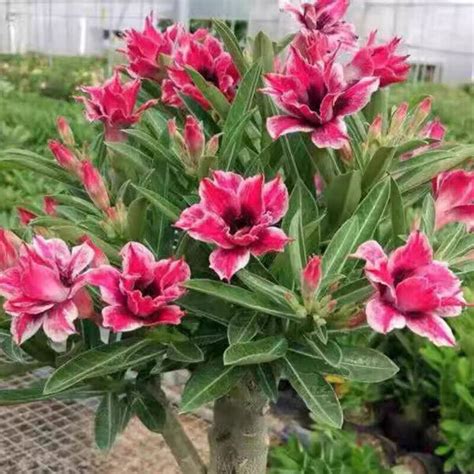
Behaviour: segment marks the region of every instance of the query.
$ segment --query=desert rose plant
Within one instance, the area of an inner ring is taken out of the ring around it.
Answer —
[[[0,391],[0,405],[56,398],[100,397],[95,426],[98,447],[108,450],[134,414],[151,430],[163,435],[183,472],[258,474],[266,471],[268,443],[266,419],[269,403],[278,400],[278,380],[287,379],[319,423],[341,428],[344,416],[329,375],[366,383],[381,382],[399,370],[385,355],[367,347],[349,346],[347,334],[364,326],[383,334],[396,330],[411,331],[439,346],[456,345],[448,320],[464,311],[463,280],[473,271],[474,175],[469,169],[474,147],[443,141],[445,130],[439,120],[431,118],[429,97],[412,110],[406,104],[387,110],[387,86],[406,80],[410,68],[396,38],[380,44],[374,34],[359,43],[353,26],[342,19],[349,4],[344,0],[320,0],[300,6],[288,5],[285,9],[300,22],[300,32],[277,43],[261,33],[242,47],[225,23],[215,19],[212,32],[201,29],[190,34],[180,24],[159,32],[150,15],[143,31],[126,31],[123,52],[127,60],[105,84],[82,87],[86,118],[98,127],[94,143],[78,144],[65,118],[58,118],[58,137],[50,137],[50,157],[14,149],[1,151],[0,168],[27,168],[62,184],[62,192],[46,198],[43,205],[20,208],[20,227],[0,232],[0,293],[4,300],[0,328],[3,351],[13,360],[2,367],[2,373],[17,373],[48,366],[51,374],[43,384],[24,389]],[[215,416],[209,433],[210,465],[206,467],[185,433],[161,386],[162,374],[180,369],[190,372],[178,410],[186,413],[213,402]]]

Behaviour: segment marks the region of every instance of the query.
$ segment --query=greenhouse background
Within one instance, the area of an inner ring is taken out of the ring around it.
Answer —
[[[231,21],[247,21],[247,34],[251,35],[262,29],[274,38],[294,30],[295,25],[289,16],[281,13],[279,9],[287,0],[83,0],[79,1],[49,0],[0,0],[0,53],[14,53],[37,52],[49,55],[104,55],[120,46],[120,32],[129,27],[140,27],[145,16],[151,11],[161,18],[177,20],[186,24],[193,19],[225,18]],[[473,77],[474,40],[472,24],[474,16],[474,4],[468,0],[400,0],[352,1],[349,17],[364,37],[377,26],[381,39],[387,39],[395,34],[404,37],[404,45],[413,66],[412,80],[418,81],[443,82],[454,84],[470,82]]]

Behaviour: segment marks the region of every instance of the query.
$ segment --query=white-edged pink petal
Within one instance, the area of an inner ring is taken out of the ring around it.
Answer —
[[[311,125],[301,119],[287,115],[281,115],[279,116],[275,116],[268,118],[266,124],[268,132],[272,139],[276,139],[283,135],[298,132],[311,132],[314,130],[314,126]]]
[[[409,329],[418,335],[427,338],[437,346],[454,346],[456,343],[455,338],[449,325],[440,317],[433,314],[427,313],[421,316],[413,318],[407,318],[407,325]]]
[[[10,331],[13,337],[14,342],[19,345],[26,341],[28,339],[32,337],[40,328],[43,323],[44,319],[44,315],[20,314],[12,318]]]
[[[47,312],[45,314],[43,325],[43,329],[47,337],[53,341],[58,343],[63,342],[71,335],[75,333],[74,321],[79,317],[77,308],[71,299],[63,303],[57,304]]]
[[[377,296],[375,296],[367,303],[366,308],[367,321],[369,325],[374,331],[385,334],[395,329],[401,329],[405,327],[406,323],[406,319],[397,309],[383,301]]]
[[[237,247],[232,249],[225,249],[219,248],[213,251],[210,255],[209,262],[210,260],[210,268],[216,272],[221,280],[223,279],[230,280],[237,271],[243,268],[248,264],[250,256],[250,252],[248,248],[244,247]]]
[[[86,279],[88,284],[99,287],[103,301],[110,305],[119,305],[124,303],[125,298],[120,289],[120,277],[121,275],[119,270],[109,265],[103,265],[87,272]]]
[[[282,217],[286,214],[289,205],[288,192],[287,188],[283,182],[282,176],[278,175],[278,176],[264,185],[263,190],[263,197],[265,212],[271,216],[270,224],[275,224],[280,221]]]
[[[115,332],[123,332],[135,330],[143,326],[143,319],[136,318],[126,307],[116,305],[114,306],[107,306],[102,310],[103,322],[103,326],[110,329]]]
[[[311,135],[311,138],[314,144],[319,148],[328,148],[339,149],[343,147],[348,138],[346,125],[342,119],[336,119],[331,122],[329,122],[315,129]]]
[[[271,252],[281,252],[285,249],[283,248],[291,241],[282,229],[274,227],[267,227],[262,230],[259,234],[258,239],[255,243],[251,244],[250,249],[252,255],[256,256],[260,256],[266,253]]]

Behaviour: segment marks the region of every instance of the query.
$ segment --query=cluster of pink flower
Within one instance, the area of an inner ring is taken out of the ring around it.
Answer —
[[[152,253],[141,243],[129,242],[122,248],[122,270],[109,266],[103,253],[88,240],[70,250],[62,240],[37,237],[28,245],[9,231],[0,230],[0,293],[6,300],[3,308],[12,316],[12,334],[18,343],[25,341],[41,327],[51,340],[61,342],[74,332],[74,320],[79,317],[96,317],[86,285],[99,286],[105,306],[99,324],[115,331],[126,331],[159,324],[179,324],[184,313],[180,307],[171,303],[184,295],[183,283],[190,278],[190,269],[184,260],[167,259],[156,261]],[[268,119],[268,130],[273,139],[290,132],[310,132],[312,140],[317,147],[341,148],[348,140],[343,117],[361,110],[377,89],[406,79],[409,67],[405,57],[396,54],[399,38],[377,47],[373,33],[365,45],[358,49],[353,25],[342,21],[349,0],[319,0],[298,7],[285,7],[301,23],[301,29],[294,39],[283,72],[266,74],[264,93],[270,95],[286,114]],[[141,78],[161,84],[163,103],[173,107],[182,107],[181,95],[189,96],[207,110],[209,104],[195,85],[186,68],[191,67],[216,86],[231,102],[240,79],[239,72],[220,42],[205,29],[190,34],[177,24],[162,33],[155,28],[150,15],[142,32],[131,30],[126,33],[124,52],[130,61],[126,71],[135,79],[125,84],[121,83],[118,70],[103,86],[82,88],[89,97],[80,97],[89,120],[103,122],[107,141],[125,140],[122,129],[135,124],[144,110],[156,104],[151,100],[136,108]],[[194,239],[211,244],[210,266],[221,279],[230,280],[234,274],[248,264],[250,257],[283,251],[290,239],[277,225],[288,210],[288,191],[280,176],[266,183],[263,174],[245,178],[233,172],[215,171],[210,178],[204,178],[199,185],[200,202],[184,210],[175,225]],[[416,230],[405,244],[388,257],[374,240],[361,245],[354,256],[366,260],[365,274],[376,290],[366,307],[368,322],[375,331],[384,333],[404,326],[440,345],[454,345],[454,338],[443,317],[458,315],[465,304],[458,280],[445,264],[434,261],[428,239]],[[434,182],[437,230],[449,222],[460,221],[474,227],[474,173],[458,170],[441,174]],[[109,217],[114,214],[104,180],[93,164],[76,149],[72,132],[64,119],[59,119],[58,127],[62,142],[50,141],[49,146],[59,165],[81,181],[91,200]],[[168,124],[170,135],[191,164],[204,154],[215,154],[218,144],[215,136],[206,145],[202,125],[188,116],[182,137],[172,120]],[[302,297],[306,301],[312,300],[321,280],[321,258],[311,257],[301,276]],[[335,61],[340,51],[354,51],[353,59],[344,66]],[[433,123],[422,133],[426,136],[440,135],[439,124]],[[56,202],[45,201],[45,213],[55,213]],[[34,216],[24,215],[25,225]],[[400,117],[405,107],[394,114]]]

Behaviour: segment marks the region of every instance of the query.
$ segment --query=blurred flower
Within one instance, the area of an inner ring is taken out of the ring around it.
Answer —
[[[433,180],[433,191],[435,198],[435,226],[438,230],[447,224],[453,222],[464,222],[470,232],[474,229],[474,171],[454,170],[441,173]]]
[[[374,77],[365,77],[351,85],[346,84],[342,77],[342,67],[334,62],[309,64],[293,46],[290,50],[285,74],[270,73],[265,75],[266,88],[261,91],[272,97],[276,103],[287,115],[282,115],[271,117],[267,120],[267,129],[272,138],[276,139],[285,134],[296,132],[310,132],[313,143],[320,148],[341,148],[348,139],[346,128],[343,117],[354,113],[362,109],[369,102],[371,94],[378,88],[378,79]]]
[[[80,167],[81,166],[80,161],[72,151],[66,146],[55,140],[48,140],[48,146],[50,150],[54,156],[59,165],[66,170],[76,175],[78,175]]]
[[[75,141],[73,133],[67,120],[65,117],[59,116],[56,121],[57,129],[62,141],[69,146],[75,146]]]
[[[21,224],[25,226],[29,225],[30,222],[38,216],[34,213],[25,208],[21,207],[17,207],[17,211],[19,219]]]
[[[110,201],[104,180],[98,171],[89,160],[83,160],[81,163],[81,180],[87,193],[96,206],[103,211],[106,212],[110,209]]]
[[[100,287],[103,301],[108,305],[102,310],[103,326],[116,332],[129,331],[145,326],[152,326],[164,324],[179,324],[184,313],[179,306],[168,304],[183,295],[186,291],[181,285],[190,278],[190,269],[184,260],[167,259],[156,261],[152,253],[142,244],[135,242],[130,242],[124,246],[121,252],[122,260],[122,271],[107,265],[91,270],[88,274],[88,283]]]
[[[179,35],[183,33],[181,26],[175,24],[171,26],[164,32],[160,32],[153,24],[153,16],[151,13],[145,20],[145,26],[142,32],[132,29],[126,31],[124,36],[125,42],[125,49],[119,51],[123,53],[127,56],[129,63],[127,69],[131,76],[136,77],[150,79],[160,83],[166,75],[161,62],[161,54],[169,56],[173,53],[173,45]]]
[[[312,32],[318,32],[327,38],[331,51],[335,49],[340,45],[344,48],[353,48],[356,44],[357,38],[354,25],[343,20],[349,5],[349,0],[318,0],[311,2],[303,2],[298,8],[290,3],[286,4],[283,9],[291,14],[305,30]]]
[[[84,278],[84,271],[93,259],[93,250],[85,244],[75,247],[70,251],[66,244],[60,239],[45,239],[36,235],[31,245],[24,246],[15,265],[0,274],[0,293],[6,300],[4,306],[5,311],[12,316],[11,331],[16,344],[20,344],[35,334],[41,326],[46,334],[53,342],[64,342],[69,335],[75,333],[74,320],[80,315],[73,299],[85,283]]]
[[[433,260],[433,252],[428,240],[423,233],[416,231],[411,233],[406,244],[392,252],[388,258],[377,241],[368,241],[360,246],[354,256],[365,260],[365,275],[377,291],[366,305],[367,322],[373,330],[384,334],[392,330],[407,327],[420,336],[426,337],[437,346],[454,346],[455,340],[452,331],[443,318],[459,316],[465,303],[462,293],[460,280],[448,269],[446,263]]]
[[[268,252],[282,252],[289,239],[282,230],[273,226],[286,214],[288,207],[288,192],[280,176],[265,184],[263,175],[244,178],[232,172],[214,171],[212,179],[207,178],[202,180],[199,188],[200,202],[184,210],[175,226],[186,231],[192,238],[214,244],[218,247],[210,254],[210,267],[223,279],[230,280],[236,272],[246,266],[251,255],[260,256]]]
[[[125,83],[121,83],[119,72],[116,70],[111,78],[106,81],[102,86],[95,86],[83,87],[80,89],[90,97],[80,96],[75,99],[85,104],[86,114],[86,118],[90,121],[100,121],[104,123],[105,129],[105,139],[109,141],[122,141],[126,138],[121,130],[138,122],[142,113],[157,103],[155,99],[147,101],[139,107],[135,108],[140,87],[140,82],[138,79]]]
[[[0,272],[5,270],[15,265],[19,257],[19,251],[21,246],[24,242],[17,236],[12,232],[6,229],[0,227]]]
[[[44,213],[50,216],[55,216],[56,214],[57,207],[58,203],[53,197],[49,196],[45,196],[43,199],[43,209]]]
[[[375,31],[370,34],[366,45],[359,50],[355,55],[350,64],[345,67],[345,79],[350,82],[359,80],[367,76],[374,76],[380,79],[380,87],[385,87],[392,84],[405,81],[409,73],[410,67],[407,61],[408,55],[403,56],[395,54],[401,40],[400,38],[394,38],[387,43],[379,45],[375,45],[376,35]]]
[[[229,101],[233,101],[240,76],[229,53],[225,52],[221,43],[206,30],[200,30],[196,33],[183,35],[179,42],[179,46],[175,51],[172,64],[168,68],[168,79],[164,80],[162,86],[162,100],[165,104],[176,107],[182,107],[182,102],[178,93],[184,94],[197,102],[205,109],[209,109],[210,105],[184,68],[191,67],[201,74],[205,80],[217,87],[226,97]]]

